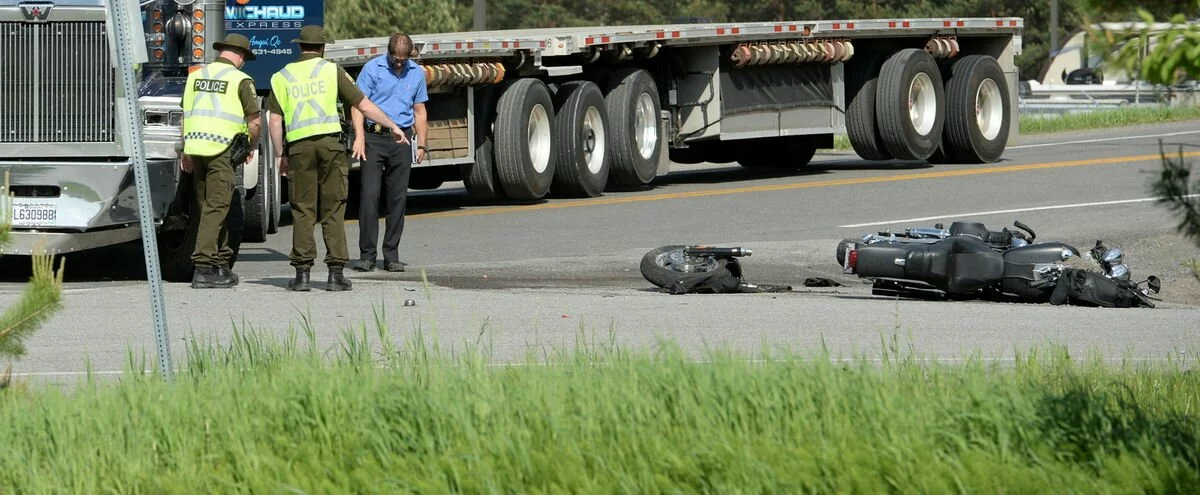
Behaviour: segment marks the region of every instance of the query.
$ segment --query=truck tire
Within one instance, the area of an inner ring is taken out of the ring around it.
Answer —
[[[876,101],[877,121],[886,150],[896,159],[907,160],[925,160],[933,154],[940,144],[946,117],[944,86],[938,65],[930,54],[921,49],[909,48],[893,53],[882,66],[877,84]]]
[[[625,68],[612,73],[605,98],[609,120],[612,124],[607,134],[611,160],[610,185],[622,187],[638,187],[650,184],[656,176],[661,149],[660,144],[661,139],[659,121],[660,103],[657,87],[650,73],[643,69]]]
[[[163,279],[168,282],[185,283],[191,281],[194,273],[194,264],[191,259],[196,243],[198,231],[200,206],[191,188],[191,174],[179,182],[181,190],[177,196],[176,203],[186,205],[186,229],[157,233],[161,272]],[[239,173],[226,221],[228,229],[228,241],[233,254],[230,264],[231,270],[236,263],[243,237],[245,212],[243,198],[244,190]]]
[[[1010,110],[1010,96],[1005,75],[995,58],[984,55],[968,55],[956,61],[950,66],[949,77],[946,83],[947,109],[943,145],[946,157],[958,163],[989,163],[997,161],[1004,151],[1008,138],[1011,115]]]
[[[554,95],[556,120],[554,126],[554,139],[556,143],[555,170],[552,187],[555,196],[570,197],[596,197],[602,195],[610,174],[610,161],[607,143],[608,116],[603,95],[598,86],[590,81],[573,81],[562,85]]]
[[[875,54],[863,60],[850,62],[847,66],[846,83],[847,93],[846,121],[847,135],[855,152],[864,160],[882,161],[892,158],[885,148],[877,123],[876,110],[876,95],[881,55]]]
[[[476,113],[475,118],[475,138],[474,163],[459,164],[459,171],[469,198],[476,201],[489,201],[503,198],[503,190],[495,170],[493,125],[495,118],[495,87],[490,86],[475,90]]]
[[[534,200],[543,198],[549,191],[555,169],[555,145],[553,137],[554,108],[550,92],[545,83],[538,79],[527,78],[518,80],[506,89],[499,100],[496,124],[494,130],[495,145],[494,158],[501,186],[508,197],[520,200]]]
[[[272,174],[274,161],[269,139],[260,139],[258,154],[258,174],[257,183],[255,187],[246,191],[245,206],[245,218],[243,236],[243,242],[265,242],[271,231],[273,211],[273,204],[278,202],[277,194],[273,187],[274,181]]]

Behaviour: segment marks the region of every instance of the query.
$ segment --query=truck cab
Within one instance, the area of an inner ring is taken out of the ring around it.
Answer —
[[[296,57],[294,45],[288,42],[304,24],[323,22],[323,3],[318,0],[293,1],[290,6],[250,5],[250,0],[138,0],[148,61],[137,68],[138,95],[125,95],[112,63],[115,57],[105,0],[0,1],[0,128],[0,177],[7,173],[10,183],[2,193],[12,195],[13,242],[3,254],[31,255],[40,252],[66,254],[138,240],[140,232],[129,128],[118,108],[131,98],[138,100],[151,188],[151,199],[164,279],[171,281],[191,280],[191,262],[198,208],[191,191],[191,177],[179,171],[182,88],[190,71],[216,59],[212,44],[230,32],[241,32],[254,39],[258,60],[246,69],[257,81],[260,98],[268,94],[269,75]],[[236,250],[243,240],[260,241],[278,228],[280,179],[275,158],[260,152],[258,160],[242,167],[229,219],[231,244]]]

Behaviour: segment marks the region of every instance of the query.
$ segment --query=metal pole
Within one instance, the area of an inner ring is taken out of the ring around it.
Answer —
[[[1050,5],[1051,9],[1050,16],[1050,42],[1049,55],[1054,56],[1059,49],[1058,31],[1059,21],[1059,9],[1058,0],[1050,0]],[[1086,58],[1084,63],[1086,64]]]
[[[167,331],[166,316],[153,213],[150,201],[151,194],[143,143],[143,135],[139,113],[133,68],[134,56],[130,51],[133,44],[145,41],[133,38],[128,0],[107,0],[109,14],[116,36],[110,41],[116,45],[116,67],[120,73],[123,84],[123,107],[130,137],[127,142],[132,158],[138,202],[141,236],[145,257],[146,270],[150,291],[150,298],[160,370],[167,382],[173,380],[173,370]]]
[[[486,0],[474,0],[474,31],[482,31],[486,29]]]

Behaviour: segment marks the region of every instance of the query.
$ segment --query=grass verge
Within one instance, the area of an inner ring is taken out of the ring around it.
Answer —
[[[1020,135],[1030,135],[1117,127],[1200,119],[1200,107],[1188,106],[1163,106],[1161,107],[1142,107],[1112,110],[1100,110],[1084,113],[1066,114],[1054,117],[1046,117],[1024,114],[1020,116],[1019,131]],[[835,150],[852,150],[848,136],[839,133],[835,138]]]
[[[1177,492],[1200,485],[1200,375],[1182,370],[1187,363],[1151,367],[1117,366],[1073,360],[1058,348],[1022,354],[1013,366],[979,359],[956,365],[929,364],[889,339],[879,359],[833,360],[827,353],[808,357],[768,352],[755,358],[714,350],[697,362],[666,343],[654,352],[636,353],[605,345],[579,347],[528,366],[493,366],[482,346],[452,356],[418,334],[401,348],[386,338],[371,344],[365,331],[345,334],[331,356],[316,349],[311,328],[304,346],[294,332],[279,341],[262,332],[236,332],[230,344],[189,344],[188,369],[169,384],[153,375],[131,374],[117,384],[90,383],[70,391],[46,387],[23,388],[0,395],[1,483],[5,492],[300,493],[327,492],[778,492],[1033,492],[1056,486],[1084,492]]]

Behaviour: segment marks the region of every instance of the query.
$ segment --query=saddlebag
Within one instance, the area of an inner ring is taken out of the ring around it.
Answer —
[[[1111,279],[1100,273],[1083,269],[1071,268],[1065,268],[1054,291],[1051,296],[1050,303],[1054,305],[1070,304],[1074,305],[1125,308],[1139,306],[1139,298],[1132,292],[1137,289],[1127,282]]]

